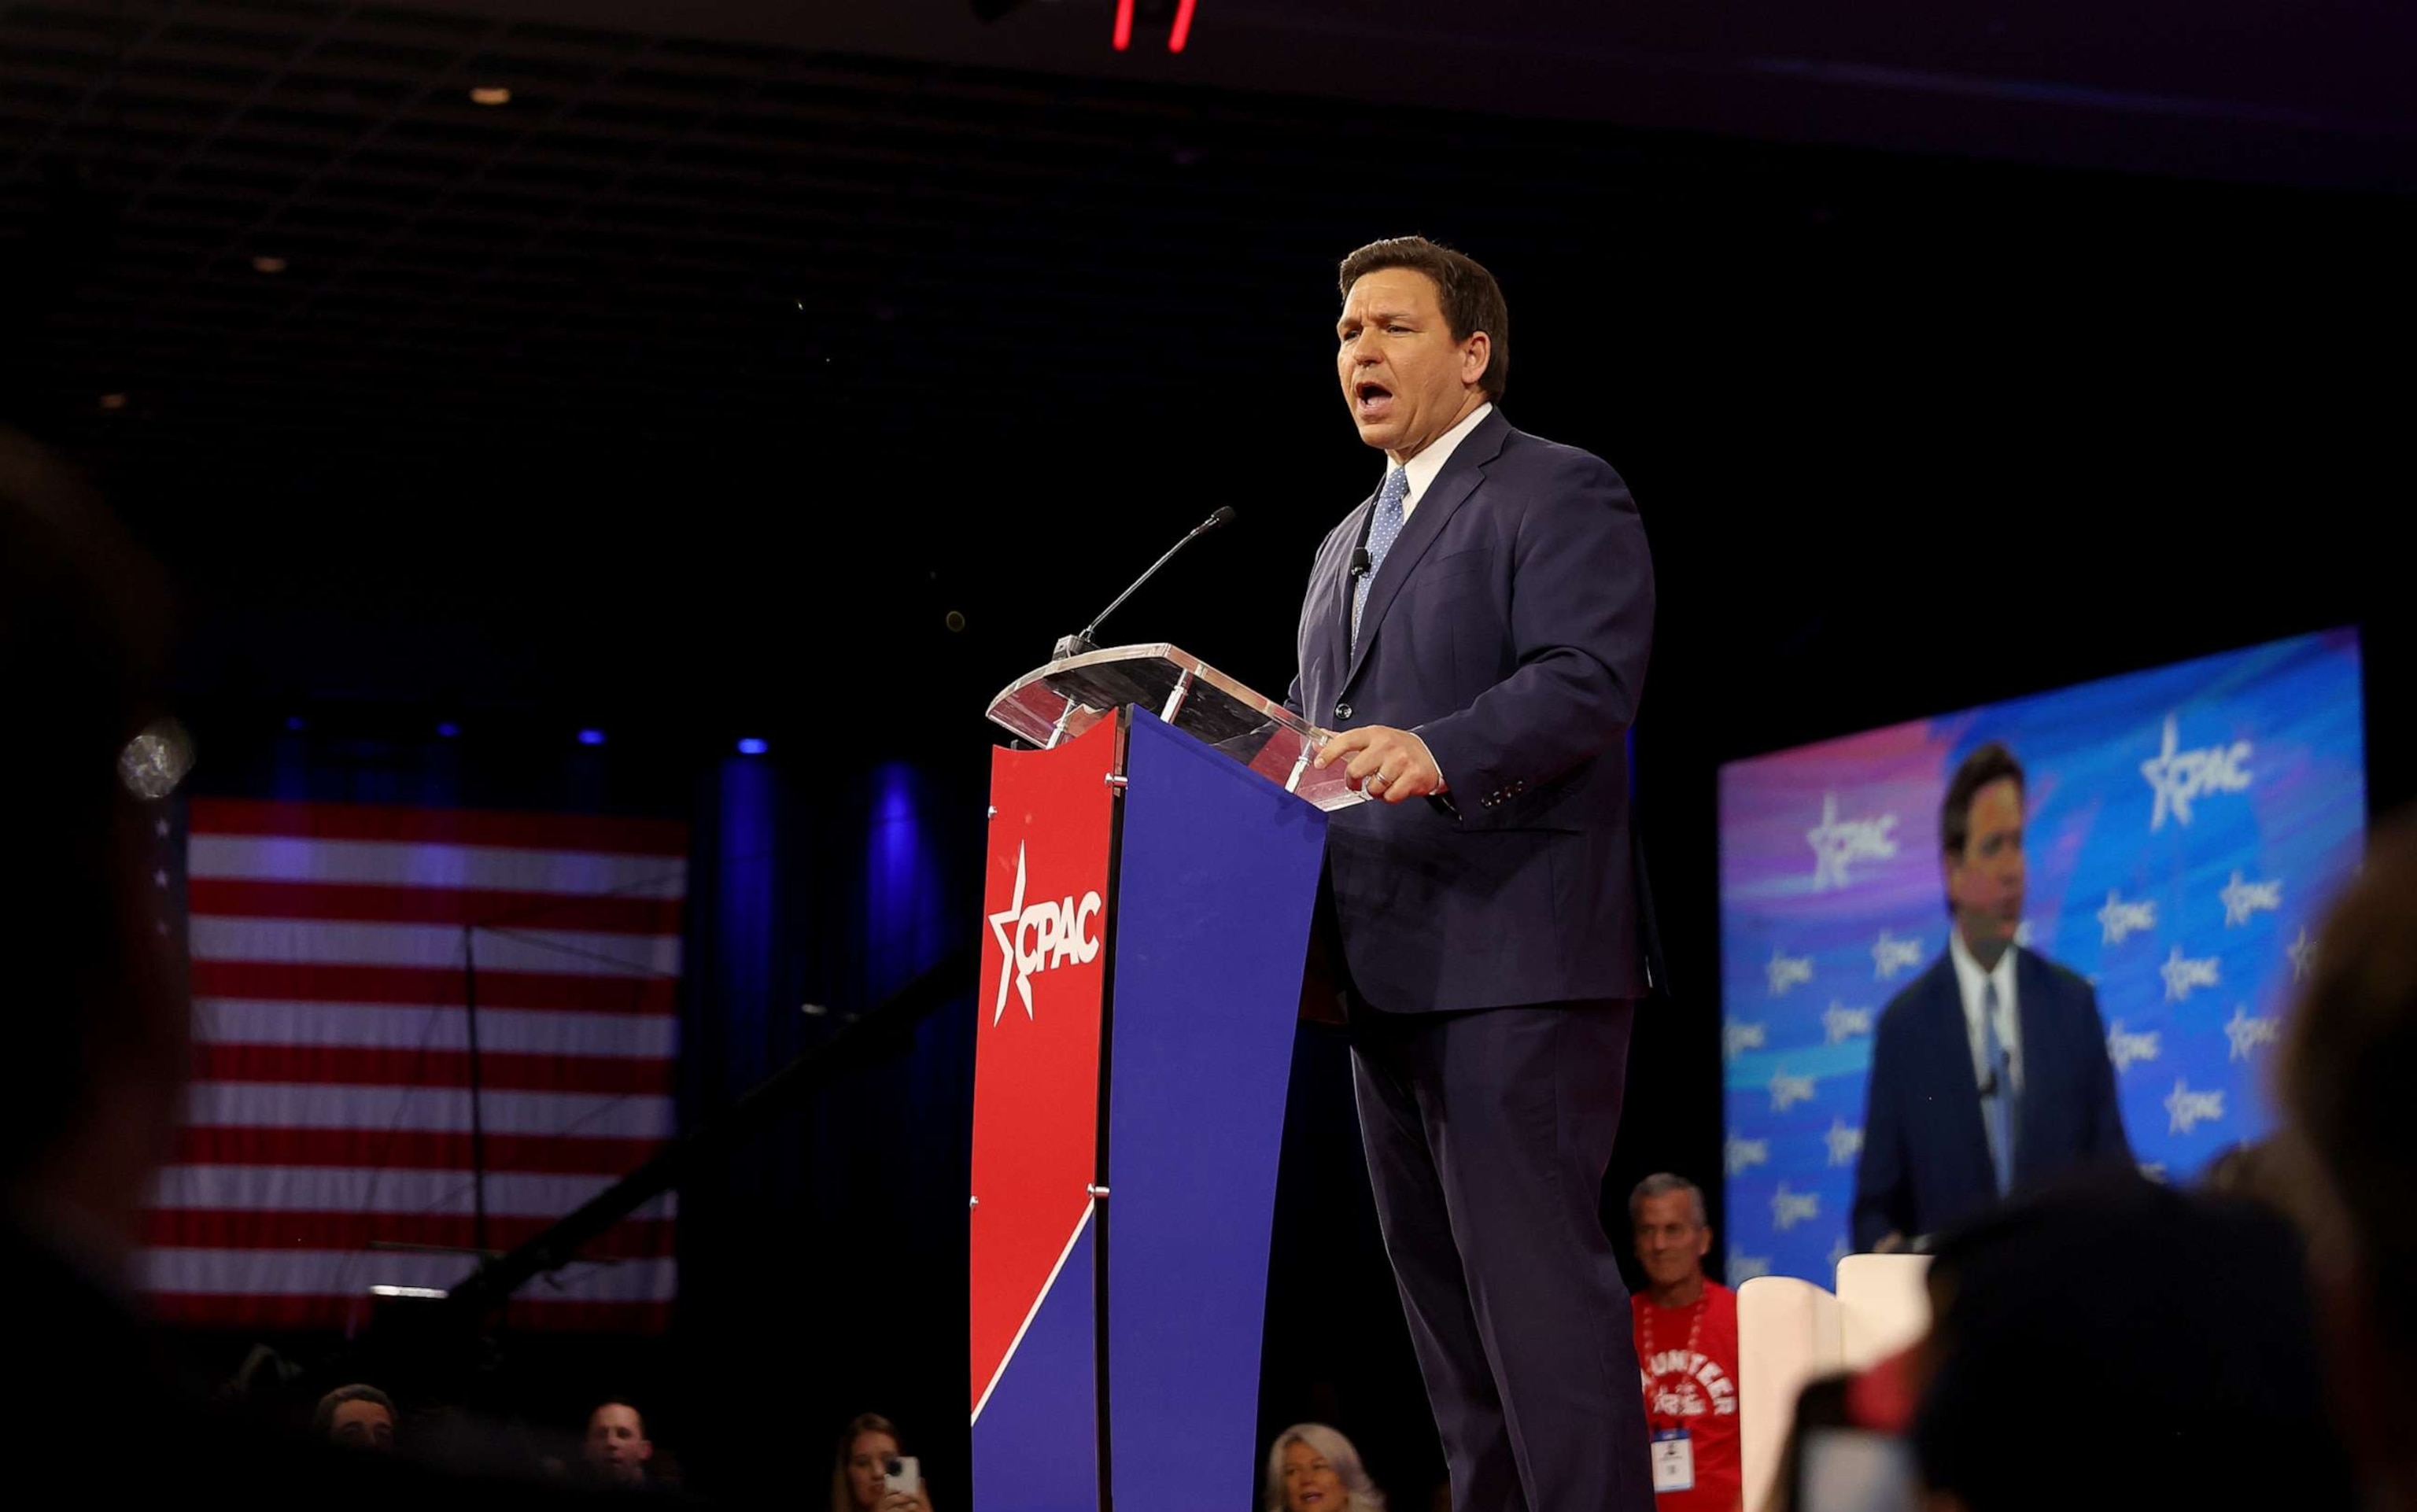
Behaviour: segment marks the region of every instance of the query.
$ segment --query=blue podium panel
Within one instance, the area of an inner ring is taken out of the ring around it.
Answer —
[[[1085,1512],[1099,1505],[1094,1289],[1096,1228],[1087,1217],[1067,1250],[1053,1284],[1022,1333],[991,1395],[972,1419],[972,1447],[980,1512]]]
[[[1325,832],[1323,813],[1136,707],[1131,715],[1114,942],[1105,1230],[1110,1472],[1114,1504],[1151,1512],[1225,1512],[1255,1502],[1257,1385],[1272,1213],[1288,1070]]]

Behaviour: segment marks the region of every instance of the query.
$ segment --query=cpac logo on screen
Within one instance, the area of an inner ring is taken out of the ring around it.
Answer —
[[[1766,1041],[1766,1024],[1730,1020],[1724,1023],[1724,1056],[1725,1060],[1733,1060],[1744,1051],[1764,1048]]]
[[[1919,938],[1898,940],[1884,927],[1871,949],[1875,964],[1875,978],[1880,980],[1890,980],[1901,970],[1912,968],[1920,964],[1924,952]]]
[[[2246,882],[2241,870],[2235,869],[2228,883],[2220,895],[2226,913],[2226,928],[2246,925],[2254,913],[2277,911],[2281,908],[2282,881],[2278,879],[2258,883]]]
[[[1899,851],[1893,833],[1898,818],[1893,813],[1868,819],[1838,819],[1835,794],[1826,794],[1821,823],[1806,832],[1806,839],[1817,856],[1812,885],[1817,892],[1848,885],[1852,880],[1848,868],[1857,861],[1893,859]]]
[[[2230,1061],[2249,1060],[2256,1047],[2274,1044],[2278,1041],[2279,1024],[2277,1018],[2250,1015],[2244,1005],[2237,1005],[2234,1014],[2224,1027],[2230,1041]]]
[[[1847,1006],[1833,1001],[1822,1016],[1827,1043],[1833,1045],[1841,1043],[1850,1036],[1867,1036],[1872,1033],[1874,1009],[1868,1006]]]
[[[1775,1071],[1769,1084],[1772,1113],[1783,1112],[1797,1103],[1811,1101],[1816,1095],[1815,1079],[1809,1076],[1791,1076],[1781,1069]]]
[[[2121,900],[2118,891],[2110,890],[2105,905],[2096,915],[2102,926],[2102,945],[2119,945],[2133,933],[2151,930],[2157,926],[2157,908],[2154,900],[2128,902]]]
[[[2224,1091],[2194,1092],[2188,1089],[2186,1081],[2179,1079],[2164,1105],[2169,1115],[2169,1134],[2189,1134],[2198,1124],[2217,1122],[2224,1117]]]
[[[2166,985],[2166,1002],[2185,1001],[2193,990],[2201,987],[2213,987],[2220,984],[2220,958],[2185,958],[2177,945],[2160,970]]]
[[[2179,716],[2169,714],[2165,723],[2162,753],[2141,764],[2141,771],[2155,795],[2151,830],[2161,830],[2169,813],[2178,824],[2187,826],[2193,820],[2193,802],[2211,794],[2246,792],[2252,784],[2252,775],[2247,766],[2254,749],[2248,741],[2185,751],[2179,749]]]
[[[2107,1051],[2112,1067],[2120,1075],[2134,1065],[2158,1059],[2161,1052],[2161,1032],[2132,1033],[2126,1031],[2121,1020],[2115,1020],[2108,1026]]]
[[[1006,909],[986,917],[1003,957],[994,1016],[995,1026],[1003,1017],[1011,984],[1018,995],[1029,1021],[1035,1019],[1030,976],[1070,961],[1085,964],[1096,959],[1102,945],[1093,922],[1104,904],[1098,891],[1085,892],[1079,902],[1071,895],[1060,900],[1044,900],[1026,906],[1026,872],[1025,849],[1020,843],[1012,896]]]
[[[1727,1268],[1727,1284],[1733,1289],[1742,1286],[1748,1280],[1769,1276],[1771,1272],[1772,1258],[1745,1255],[1731,1255]]]
[[[1828,1148],[1828,1165],[1833,1168],[1850,1165],[1859,1157],[1863,1144],[1862,1128],[1845,1126],[1842,1119],[1834,1119],[1825,1137]]]
[[[1769,1140],[1750,1140],[1731,1135],[1725,1142],[1725,1159],[1726,1173],[1732,1177],[1754,1166],[1769,1164]]]
[[[1766,968],[1770,995],[1782,996],[1794,986],[1811,982],[1814,975],[1812,957],[1788,957],[1775,947],[1771,958]]]
[[[1793,1193],[1783,1182],[1771,1199],[1773,1229],[1783,1232],[1793,1229],[1799,1223],[1817,1219],[1819,1215],[1819,1193]]]

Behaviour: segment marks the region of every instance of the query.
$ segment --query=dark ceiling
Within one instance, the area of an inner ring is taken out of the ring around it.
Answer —
[[[2367,612],[2389,587],[2335,544],[2394,462],[2412,244],[2409,11],[2329,5],[1797,8],[1254,4],[1201,0],[1191,50],[1164,52],[1165,6],[1145,5],[1133,52],[1109,51],[1105,0],[1034,0],[986,26],[966,4],[689,4],[674,35],[635,0],[516,0],[426,8],[261,0],[0,4],[0,400],[8,416],[85,457],[184,582],[196,695],[263,705],[338,701],[825,733],[837,711],[869,699],[893,740],[980,738],[966,713],[1214,505],[1245,517],[1125,612],[1118,630],[1190,641],[1254,681],[1281,684],[1307,551],[1372,476],[1328,392],[1333,260],[1367,237],[1417,228],[1467,246],[1501,273],[1520,320],[1514,417],[1611,457],[1645,501],[1665,589],[1656,711],[1706,757]],[[1984,587],[2055,560],[2071,614],[2027,625],[2020,656],[1989,643]],[[2202,611],[2188,583],[2255,587]]]

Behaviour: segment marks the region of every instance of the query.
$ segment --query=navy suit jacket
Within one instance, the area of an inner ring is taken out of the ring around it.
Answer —
[[[1866,1251],[1893,1231],[1908,1239],[1932,1234],[1996,1203],[1997,1193],[1960,989],[1951,957],[1945,954],[1887,1005],[1877,1029],[1853,1211],[1853,1245]],[[2015,985],[2022,1090],[2017,1107],[2014,1183],[2019,1188],[2079,1164],[2132,1160],[2094,991],[2084,978],[2029,951],[2016,947]]]
[[[1365,538],[1373,495],[1337,525],[1317,552],[1299,628],[1299,672],[1287,702],[1312,721],[1333,730],[1382,724],[1416,731],[1445,774],[1450,802],[1363,803],[1330,817],[1328,874],[1345,962],[1355,995],[1379,1010],[1424,1013],[1643,994],[1626,745],[1650,652],[1654,600],[1650,561],[1639,516],[1619,476],[1598,457],[1515,431],[1497,408],[1465,436],[1414,507],[1370,586],[1356,653],[1349,639],[1350,559]]]

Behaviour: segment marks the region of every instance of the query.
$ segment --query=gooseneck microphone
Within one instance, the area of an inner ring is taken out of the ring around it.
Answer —
[[[1059,660],[1099,649],[1092,637],[1108,617],[1191,542],[1218,527],[1231,523],[1237,516],[1232,506],[1222,506],[1175,543],[1148,568],[1078,633],[1059,639],[1053,652],[1053,659]]]

